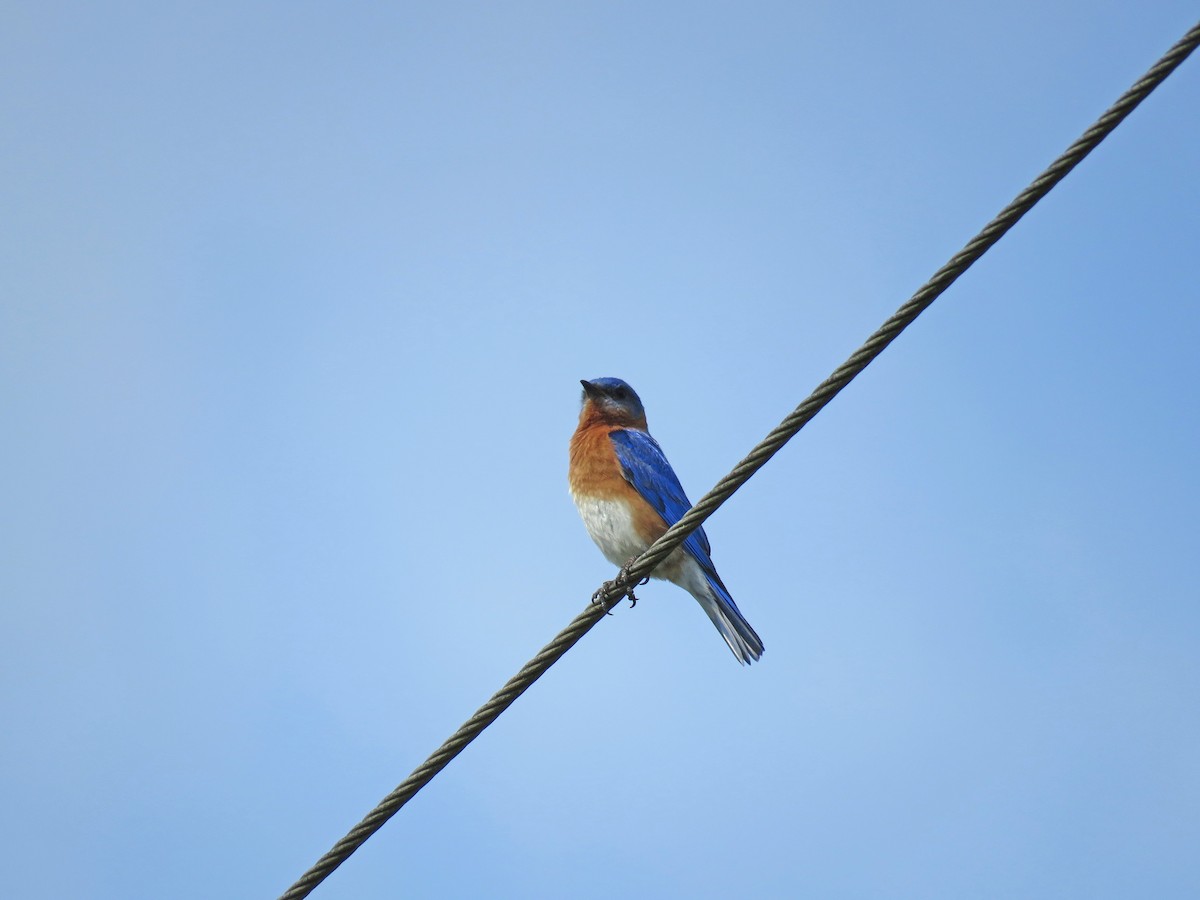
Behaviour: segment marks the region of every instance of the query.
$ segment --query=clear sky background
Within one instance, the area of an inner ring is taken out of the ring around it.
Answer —
[[[642,394],[654,432],[695,500],[1196,21],[1194,2],[1143,3],[238,3],[7,4],[0,16],[0,600],[0,850],[9,898],[275,898],[581,609],[611,569],[587,537],[565,489],[581,377],[623,376]],[[692,598],[670,584],[653,583],[588,637],[317,891],[320,899],[412,897],[1194,897],[1200,895],[1200,477],[1200,60],[1190,61],[707,524],[720,573],[768,648],[760,665],[740,669]]]

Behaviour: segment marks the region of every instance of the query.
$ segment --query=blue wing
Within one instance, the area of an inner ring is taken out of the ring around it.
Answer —
[[[610,435],[624,478],[662,517],[669,525],[673,525],[690,509],[691,504],[659,445],[649,434],[642,430],[611,430]],[[702,528],[696,528],[683,543],[683,548],[699,565],[710,590],[698,593],[691,587],[686,588],[694,595],[739,661],[745,663],[759,659],[764,649],[762,641],[741,613],[718,575],[712,562],[709,542]]]
[[[610,434],[625,479],[663,518],[669,526],[676,523],[692,506],[660,446],[647,432],[636,430],[613,430]],[[702,527],[696,529],[683,543],[684,548],[707,570],[715,574],[709,542]]]

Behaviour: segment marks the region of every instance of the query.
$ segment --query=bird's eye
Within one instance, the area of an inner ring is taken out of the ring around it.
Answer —
[[[625,388],[621,387],[614,390],[614,397],[619,400],[624,400],[628,398],[628,392]]]

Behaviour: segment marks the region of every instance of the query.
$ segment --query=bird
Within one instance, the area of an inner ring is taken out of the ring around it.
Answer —
[[[649,433],[643,403],[631,386],[619,378],[605,377],[583,381],[579,422],[569,444],[569,490],[589,534],[608,560],[623,569],[617,581],[626,587],[628,566],[692,507],[685,491],[657,441]],[[759,660],[764,650],[763,642],[741,613],[712,563],[710,543],[702,527],[697,529],[650,573],[653,578],[668,580],[688,591],[699,603],[737,659],[743,665]]]

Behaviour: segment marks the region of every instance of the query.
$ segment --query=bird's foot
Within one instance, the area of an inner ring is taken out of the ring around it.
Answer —
[[[605,598],[608,593],[615,585],[615,580],[611,581],[605,581],[599,589],[592,595],[591,602],[594,605],[600,605],[606,615],[611,615],[611,608],[615,605],[617,601],[608,602]]]
[[[649,582],[649,575],[638,581],[633,581],[630,574],[630,570],[637,556],[630,558],[619,571],[615,579],[604,582],[600,589],[593,594],[592,603],[600,605],[604,608],[605,613],[611,615],[610,609],[617,604],[622,597],[628,597],[632,609],[638,602],[633,589]],[[605,597],[616,591],[615,599],[606,602]]]
[[[630,570],[637,559],[637,555],[627,560],[626,564],[621,568],[615,581],[617,585],[623,589],[625,595],[630,601],[630,608],[636,607],[637,599],[634,592],[635,587],[647,584],[650,576],[646,576],[637,581],[633,581],[630,574]]]

